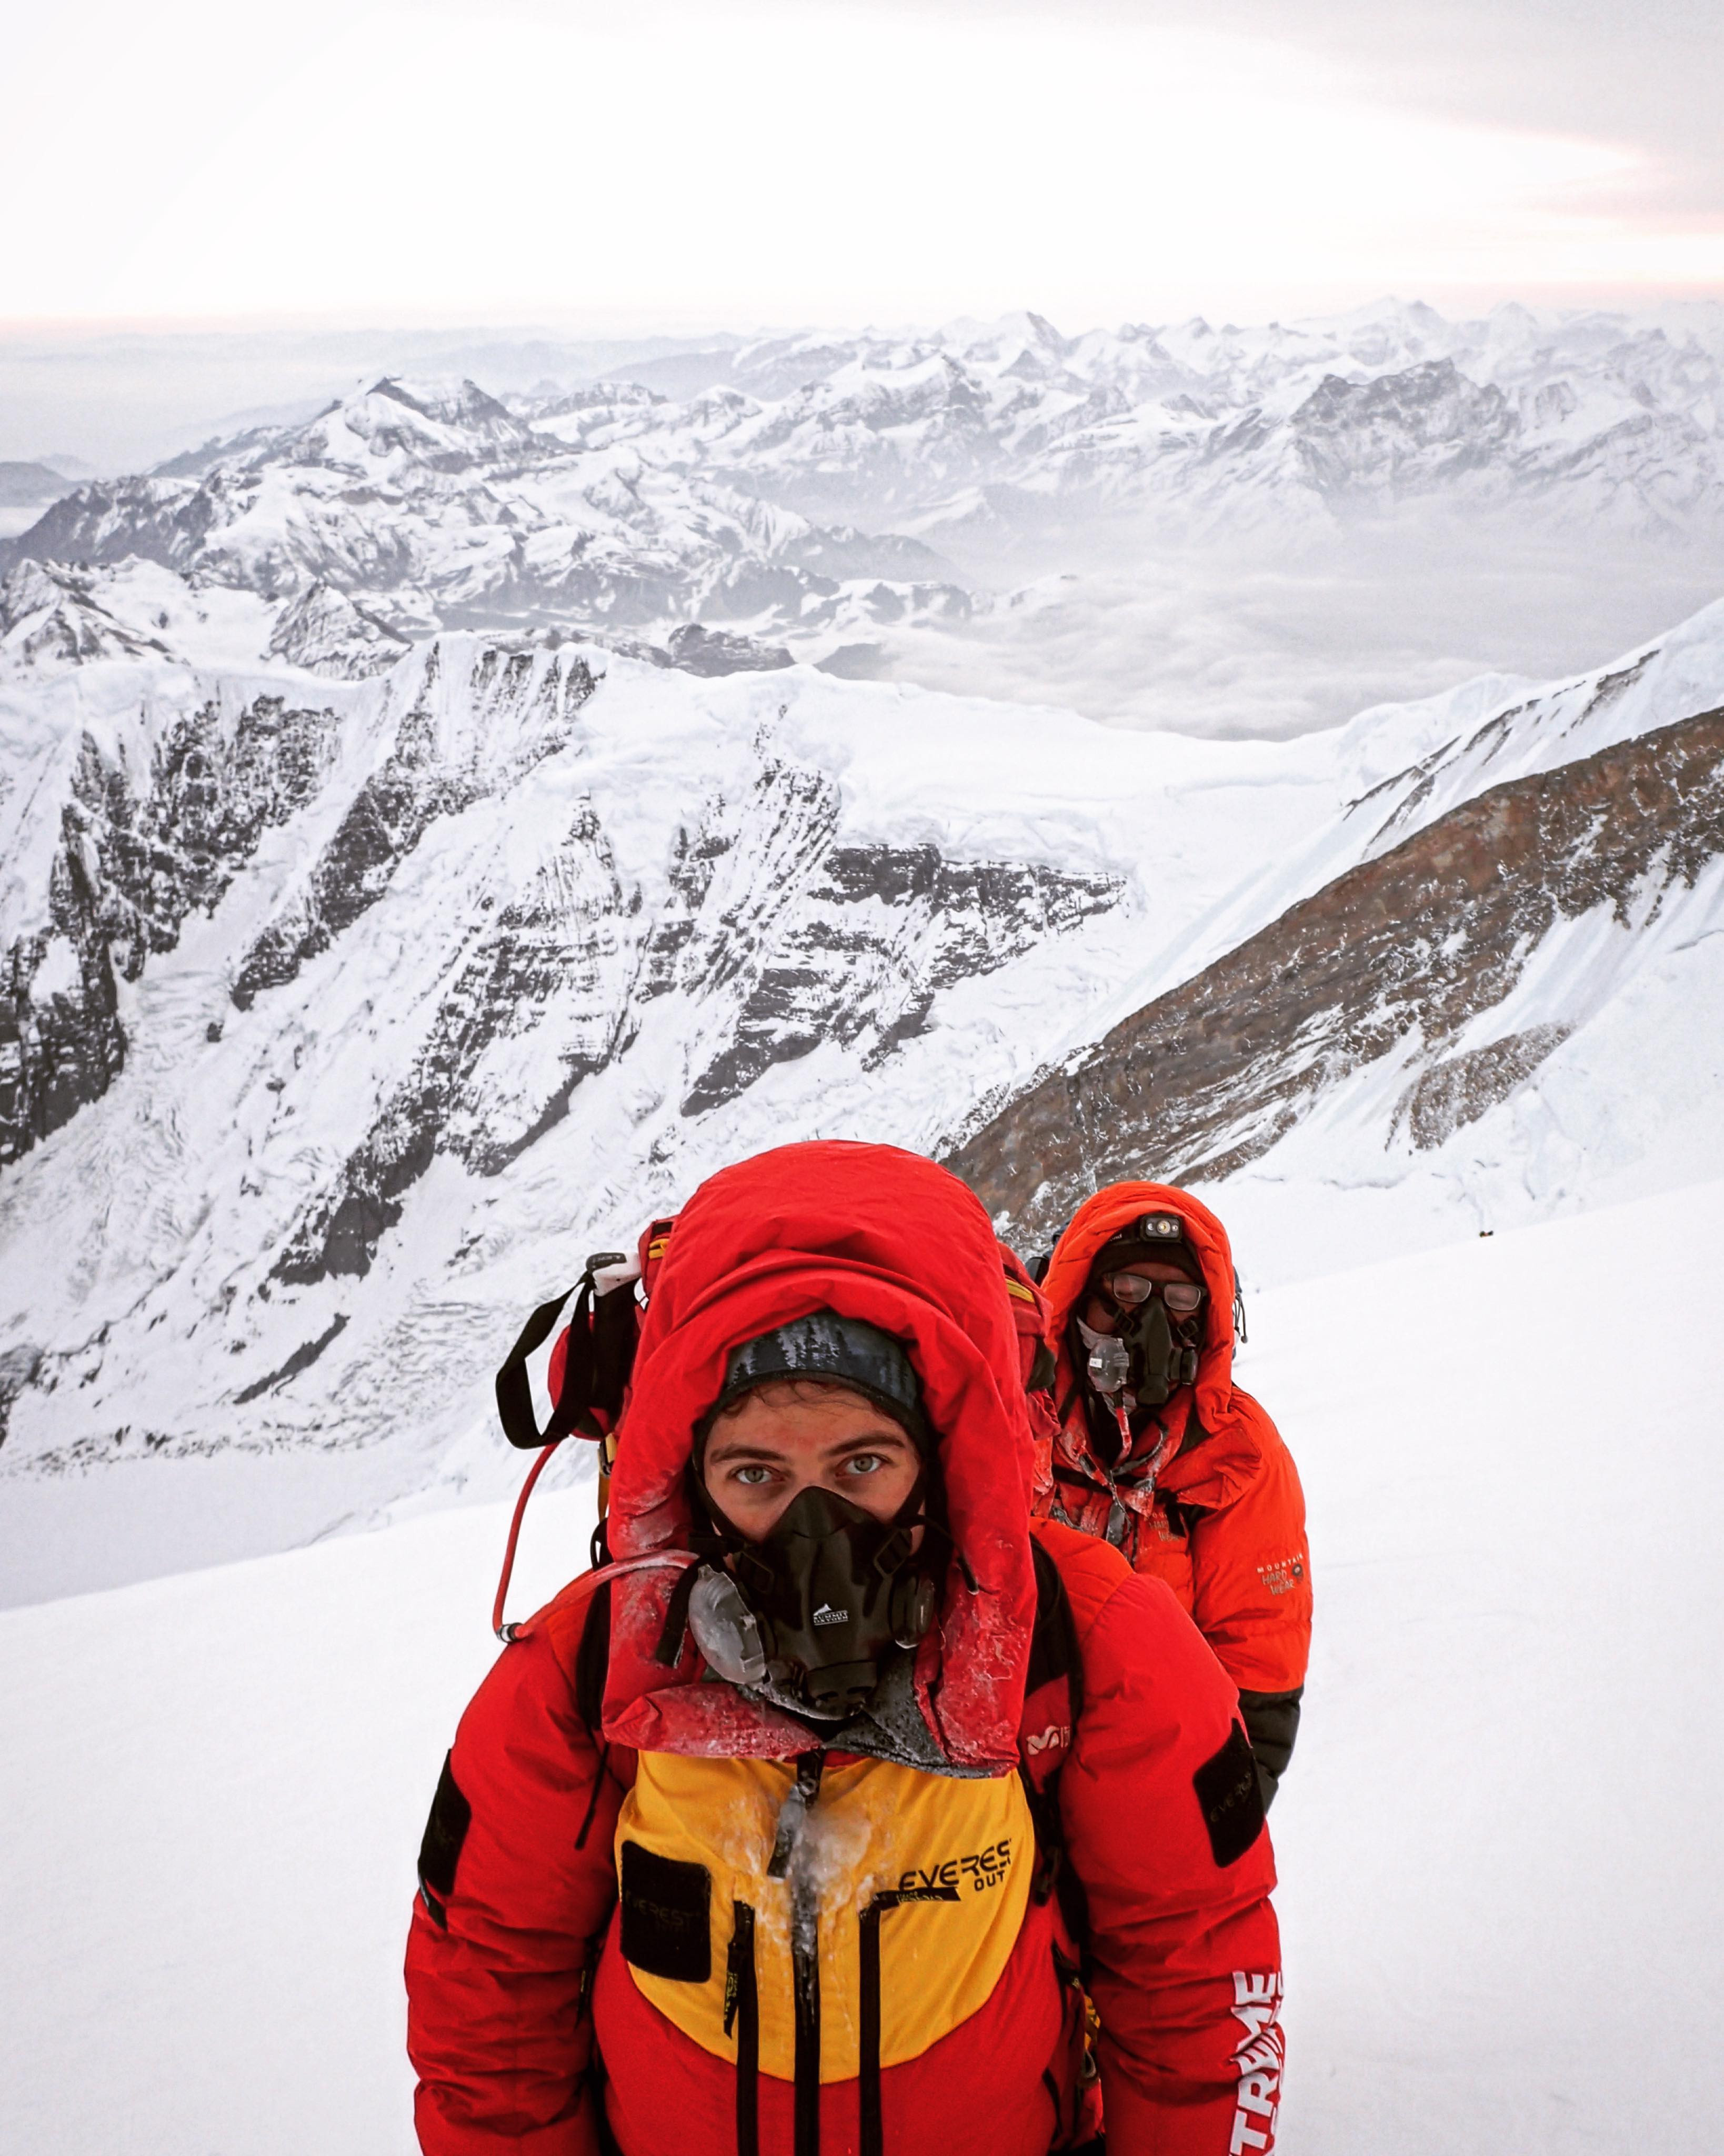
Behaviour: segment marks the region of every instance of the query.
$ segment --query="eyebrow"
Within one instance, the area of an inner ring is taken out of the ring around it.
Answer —
[[[781,1463],[788,1458],[788,1453],[749,1440],[736,1440],[727,1443],[721,1441],[709,1444],[705,1456],[707,1460],[747,1460],[771,1463]]]

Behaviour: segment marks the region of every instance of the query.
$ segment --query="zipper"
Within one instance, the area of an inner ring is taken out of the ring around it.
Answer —
[[[794,2156],[820,2156],[820,2000],[818,1961],[818,1893],[798,1858],[803,1829],[818,1796],[826,1755],[824,1747],[797,1757],[795,1780],[781,1805],[767,1877],[788,1881],[794,2015]]]
[[[736,2027],[736,2101],[737,2156],[758,2156],[758,2056],[759,2038],[758,2001],[754,1941],[756,1911],[748,1904],[733,1901],[733,1930],[728,1953],[724,2004],[724,2028],[726,2036]]]
[[[880,1926],[884,1914],[907,1902],[958,1902],[957,1888],[942,1887],[882,1892],[859,1912],[859,2156],[884,2156],[880,2051],[881,2025]]]

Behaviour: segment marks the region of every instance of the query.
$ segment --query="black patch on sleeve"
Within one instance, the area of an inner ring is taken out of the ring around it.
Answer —
[[[455,1780],[452,1768],[452,1755],[446,1755],[422,1840],[418,1865],[418,1876],[428,1909],[438,1923],[447,1926],[441,1904],[453,1893],[459,1856],[472,1820],[471,1808]]]
[[[704,1984],[710,1979],[711,1966],[710,1917],[711,1876],[704,1865],[665,1858],[632,1841],[623,1842],[621,1871],[621,1950],[626,1960],[645,1973],[671,1980]]]
[[[1264,1825],[1264,1809],[1253,1751],[1243,1729],[1235,1723],[1222,1748],[1195,1772],[1193,1781],[1218,1867],[1226,1868],[1236,1861],[1253,1845]]]
[[[577,1710],[590,1736],[597,1742],[602,1727],[603,1700],[607,1681],[611,1636],[611,1584],[608,1580],[598,1586],[592,1596],[577,1653],[574,1681]]]

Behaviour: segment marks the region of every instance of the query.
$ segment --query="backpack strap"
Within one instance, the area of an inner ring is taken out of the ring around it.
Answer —
[[[608,1673],[612,1630],[612,1583],[607,1578],[595,1589],[590,1600],[573,1666],[576,1709],[593,1742],[599,1748],[599,1762],[587,1807],[576,1840],[576,1849],[584,1849],[593,1824],[608,1763],[608,1746],[602,1734],[603,1707]]]
[[[577,1431],[588,1438],[601,1438],[615,1425],[625,1395],[639,1331],[631,1275],[618,1282],[614,1276],[627,1262],[620,1253],[601,1252],[590,1258],[576,1290],[567,1290],[532,1312],[497,1374],[495,1386],[500,1421],[509,1442],[525,1450],[549,1445]],[[536,1420],[527,1365],[530,1357],[548,1339],[571,1293],[577,1296],[571,1321],[554,1346],[548,1382],[554,1402],[552,1414],[541,1430]]]

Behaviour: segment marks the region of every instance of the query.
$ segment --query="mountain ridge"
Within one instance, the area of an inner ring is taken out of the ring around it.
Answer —
[[[659,640],[697,618],[789,645],[810,660],[914,625],[957,633],[998,609],[1014,556],[1050,559],[1095,520],[1185,545],[1264,539],[1294,552],[1418,504],[1516,520],[1526,529],[1716,543],[1724,535],[1724,357],[1696,336],[1593,313],[1543,325],[1522,311],[1450,323],[1429,308],[1390,305],[1322,323],[1215,330],[1203,321],[1063,336],[1034,315],[936,332],[804,333],[747,341],[711,355],[712,379],[699,382],[679,355],[680,398],[628,378],[495,397],[473,382],[387,377],[294,425],[260,426],[141,474],[67,490],[28,531],[0,544],[0,572],[36,561],[95,576],[141,559],[205,589],[249,594],[260,610],[257,649],[337,677],[382,671],[408,642],[442,628]],[[302,615],[344,603],[356,612],[337,634]]]

